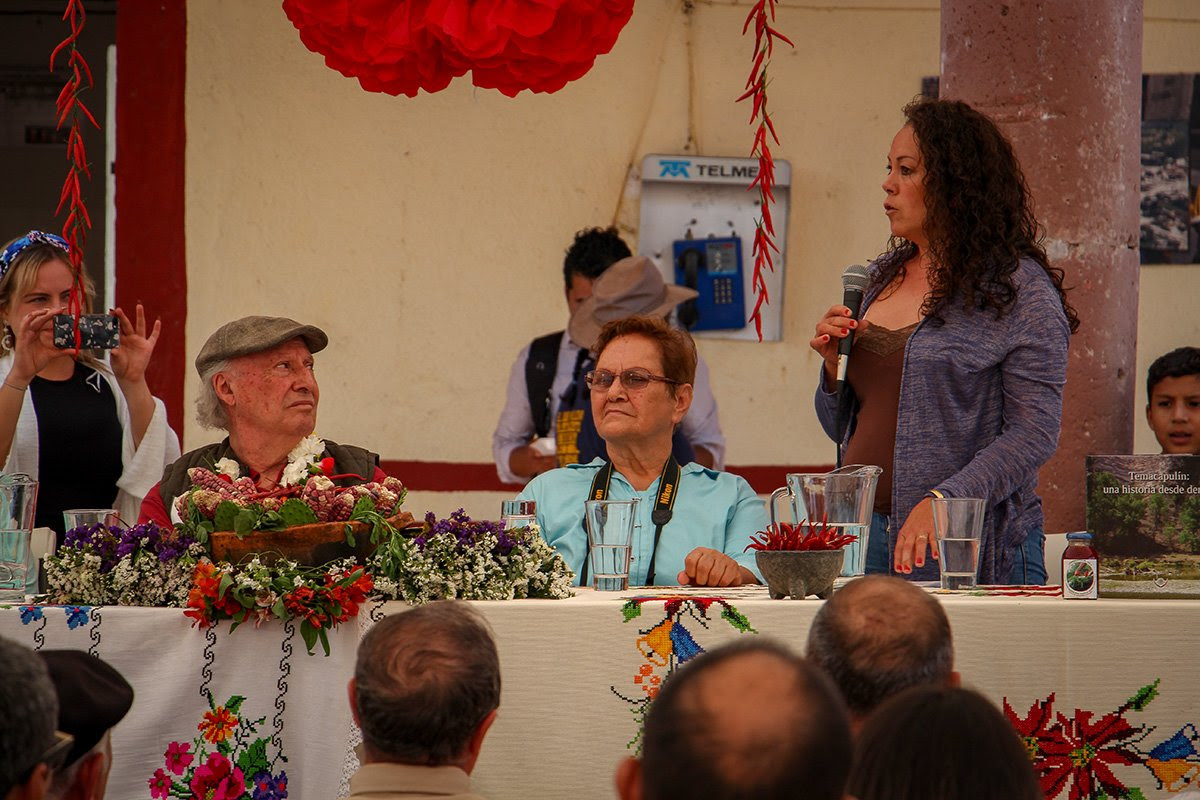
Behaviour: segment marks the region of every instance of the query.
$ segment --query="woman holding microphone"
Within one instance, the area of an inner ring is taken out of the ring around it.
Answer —
[[[918,99],[904,108],[906,122],[894,138],[887,159],[884,208],[892,230],[887,250],[872,264],[859,321],[842,305],[832,306],[819,322],[810,345],[825,361],[816,396],[817,414],[830,437],[836,437],[838,401],[835,385],[838,341],[856,331],[847,373],[847,427],[844,461],[882,466],[867,557],[867,572],[892,572],[920,580],[936,579],[938,572],[926,554],[936,556],[930,498],[937,496],[978,497],[986,500],[980,583],[1044,583],[1044,515],[1036,492],[1037,472],[1057,448],[1069,336],[1080,324],[1064,293],[1062,271],[1049,265],[1025,180],[1010,144],[991,120],[961,101]]]

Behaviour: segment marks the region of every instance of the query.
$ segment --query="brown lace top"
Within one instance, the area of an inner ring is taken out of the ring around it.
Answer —
[[[847,368],[847,380],[856,395],[859,406],[855,430],[843,453],[843,463],[877,465],[883,469],[877,485],[874,508],[877,513],[891,514],[892,472],[901,381],[906,343],[918,324],[914,323],[904,328],[892,331],[875,323],[855,339]]]

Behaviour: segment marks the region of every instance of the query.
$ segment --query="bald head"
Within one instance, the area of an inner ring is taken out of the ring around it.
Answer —
[[[645,800],[663,800],[669,797],[705,797],[711,799],[753,797],[764,800],[797,796],[799,788],[808,800],[836,800],[841,797],[850,762],[849,728],[846,713],[834,689],[819,670],[777,645],[754,637],[710,652],[681,668],[666,684],[651,708],[645,726],[642,766],[643,788]]]
[[[931,595],[907,581],[893,577],[874,575],[852,581],[833,595],[818,612],[810,628],[806,649],[808,657],[833,679],[855,718],[862,718],[885,699],[905,688],[921,685],[947,685],[954,681],[952,639],[948,620],[939,602]]]

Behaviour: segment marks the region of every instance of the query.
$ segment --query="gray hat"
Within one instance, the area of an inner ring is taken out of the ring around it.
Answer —
[[[312,354],[318,352],[327,346],[328,338],[324,331],[314,326],[302,324],[288,318],[257,316],[248,316],[227,323],[215,331],[205,343],[195,361],[197,371],[202,375],[208,368],[225,360],[266,350],[294,338],[301,337]]]
[[[568,327],[569,336],[578,345],[591,349],[597,340],[603,326],[609,322],[637,315],[664,316],[680,303],[698,296],[698,291],[673,284],[666,284],[659,269],[646,256],[633,256],[616,262],[594,280],[591,297],[583,302],[572,315]]]

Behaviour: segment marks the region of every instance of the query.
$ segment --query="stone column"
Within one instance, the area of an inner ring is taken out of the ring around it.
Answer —
[[[1059,450],[1040,474],[1040,492],[1045,506],[1047,533],[1085,528],[1084,457],[1089,454],[1128,453],[1132,449],[1139,268],[1140,112],[1143,14],[1141,0],[941,0],[941,97],[963,100],[995,119],[1015,146],[1033,196],[1037,217],[1046,229],[1045,244],[1052,263],[1065,271],[1069,300],[1081,317],[1080,331],[1072,337]]]

